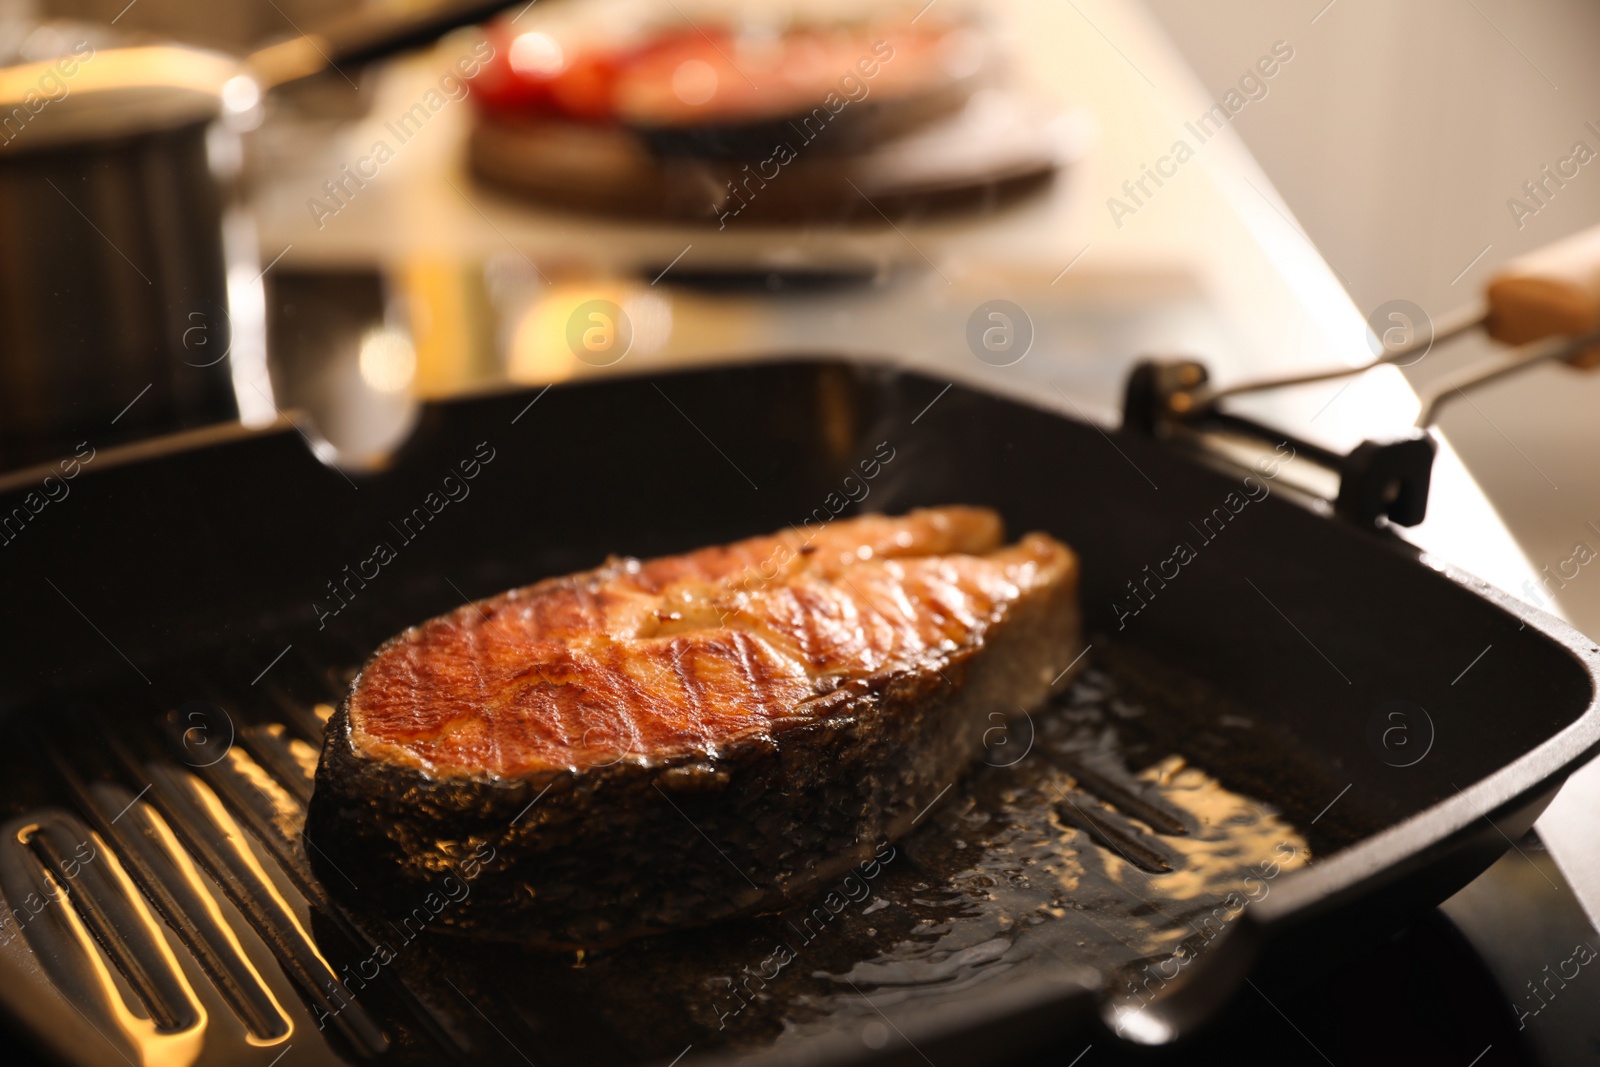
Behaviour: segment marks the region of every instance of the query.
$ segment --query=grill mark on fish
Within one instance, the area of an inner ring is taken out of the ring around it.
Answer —
[[[755,640],[747,633],[735,630],[733,638],[739,657],[739,662],[749,684],[753,701],[762,711],[769,714],[783,710],[778,704],[776,691],[772,684],[772,676],[766,668],[765,658],[759,655],[752,658],[751,647]]]
[[[804,584],[799,584],[789,588],[786,592],[794,607],[792,615],[795,638],[808,669],[815,675],[824,668],[821,650],[823,646],[820,630],[828,621],[827,609],[832,605],[824,605],[824,599],[817,591]]]
[[[468,656],[482,704],[488,705],[490,690],[483,672],[482,658],[477,653],[480,647],[480,630],[470,629],[465,632],[469,647]],[[498,766],[505,763],[504,745],[502,736],[492,732],[488,737],[491,757]]]
[[[683,658],[687,655],[693,656],[695,645],[689,638],[680,636],[672,639],[673,653],[672,661],[673,669],[686,697],[687,707],[699,726],[696,734],[703,742],[707,734],[704,721],[705,692],[701,681],[693,669],[693,659],[686,665]]]
[[[972,628],[976,620],[965,609],[964,602],[966,598],[955,591],[948,581],[939,575],[929,575],[924,578],[924,598],[939,610],[933,615],[942,637],[947,640]]]
[[[874,649],[883,649],[883,662],[898,651],[920,651],[918,641],[907,640],[906,631],[879,606],[877,600],[849,577],[845,577],[845,581],[867,607],[872,615],[861,614],[862,619],[877,619],[888,632],[888,641],[879,641],[864,637],[867,648]]]
[[[918,611],[907,595],[907,582],[906,567],[896,563],[891,565],[894,570],[895,581],[888,584],[887,597],[900,616],[900,621],[897,625],[898,630],[915,652],[921,652],[927,647],[918,624]]]
[[[950,568],[939,568],[927,577],[931,587],[937,590],[937,594],[946,614],[965,630],[976,624],[976,618],[971,612],[966,594],[957,586],[957,577]]]

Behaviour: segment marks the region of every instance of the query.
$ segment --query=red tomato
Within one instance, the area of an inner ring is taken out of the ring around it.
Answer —
[[[537,31],[514,32],[499,26],[490,31],[496,54],[471,81],[481,107],[494,112],[529,115],[556,114],[588,121],[606,121],[612,117],[612,91],[621,57],[608,49],[584,48]]]
[[[494,55],[469,82],[481,107],[497,111],[541,113],[551,109],[552,101],[548,77],[531,77],[514,69],[511,62],[512,44],[516,35],[494,26],[488,33],[494,48]]]
[[[923,90],[944,78],[933,60],[939,36],[918,31],[881,31],[870,28],[818,28],[796,30],[775,39],[743,39],[718,30],[679,32],[636,54],[618,73],[614,93],[615,109],[623,120],[652,127],[695,126],[762,122],[810,112],[826,103],[835,114],[846,100],[860,100],[877,91],[881,98]]]
[[[661,31],[642,45],[616,44],[615,38],[571,37],[565,39],[540,31],[515,31],[502,23],[490,30],[496,53],[471,82],[481,106],[490,111],[518,115],[555,115],[588,122],[626,121],[648,127],[684,127],[752,122],[811,112],[826,102],[835,113],[846,99],[864,99],[871,91],[883,98],[921,91],[943,79],[936,57],[942,34],[862,29],[806,29],[768,40],[741,39],[722,29],[685,27]]]
[[[726,117],[742,117],[762,108],[757,82],[748,71],[754,66],[761,75],[767,73],[767,63],[738,62],[733,58],[737,45],[724,33],[712,31],[709,37],[691,30],[663,37],[631,58],[618,75],[615,106],[624,119],[652,126],[694,125]]]
[[[573,118],[596,122],[608,121],[614,117],[613,92],[621,62],[621,58],[609,53],[581,53],[570,60],[566,67],[550,81],[550,94],[558,110]]]

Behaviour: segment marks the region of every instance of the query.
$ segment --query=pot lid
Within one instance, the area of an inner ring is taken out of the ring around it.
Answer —
[[[86,41],[59,57],[0,69],[0,156],[147,134],[226,117],[251,115],[260,101],[260,89],[237,59],[215,52],[168,45],[96,49]]]

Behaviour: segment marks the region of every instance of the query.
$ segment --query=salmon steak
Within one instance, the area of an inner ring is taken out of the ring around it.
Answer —
[[[551,948],[597,948],[658,932],[774,909],[807,897],[909,831],[982,753],[985,734],[1058,691],[1081,650],[1077,558],[1063,543],[1038,532],[1004,545],[1001,518],[989,509],[954,506],[840,520],[647,561],[614,557],[592,570],[546,580],[466,605],[400,633],[373,653],[328,724],[305,829],[311,861],[331,865],[328,887],[383,886],[360,897],[406,911],[426,897],[449,897],[427,916],[433,929]]]

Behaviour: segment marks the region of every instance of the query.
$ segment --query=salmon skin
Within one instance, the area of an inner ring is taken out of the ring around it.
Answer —
[[[1046,700],[1081,652],[1076,556],[1061,542],[1038,532],[1005,546],[1000,516],[987,509],[953,506],[849,519],[647,561],[625,558],[474,602],[397,634],[370,657],[328,725],[306,827],[312,862],[336,866],[325,881],[332,891],[365,884],[352,903],[405,914],[453,875],[471,890],[429,916],[432,929],[553,948],[595,948],[666,930],[772,909],[814,893],[908,831],[982,752],[985,732]]]

